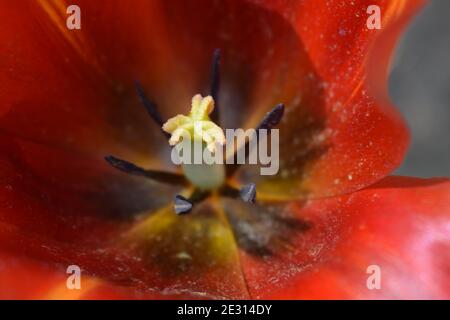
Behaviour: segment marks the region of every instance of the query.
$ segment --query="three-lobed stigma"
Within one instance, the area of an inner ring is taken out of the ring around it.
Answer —
[[[215,152],[217,145],[223,146],[225,143],[225,136],[223,130],[208,117],[214,110],[214,100],[212,96],[202,97],[199,93],[192,98],[192,105],[191,110],[188,116],[182,115],[178,115],[168,120],[162,127],[163,130],[171,135],[168,143],[173,147],[185,139],[189,139],[192,141],[204,142],[211,153]]]

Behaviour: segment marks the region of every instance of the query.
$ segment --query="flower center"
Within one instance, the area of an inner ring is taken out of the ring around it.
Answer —
[[[211,87],[209,96],[203,97],[199,94],[195,95],[192,100],[191,112],[187,115],[178,115],[164,122],[157,108],[156,104],[147,98],[142,87],[139,82],[135,83],[137,94],[152,120],[162,129],[161,131],[168,140],[174,151],[179,154],[180,149],[184,159],[181,163],[183,170],[183,175],[174,173],[143,169],[131,163],[113,156],[108,156],[104,159],[115,168],[129,174],[146,177],[160,182],[184,186],[190,186],[191,195],[187,198],[180,195],[175,195],[174,209],[177,214],[184,214],[189,213],[195,203],[203,200],[212,193],[219,194],[226,197],[239,198],[248,203],[254,203],[256,199],[256,186],[254,182],[237,189],[227,183],[227,179],[232,177],[240,164],[224,165],[223,153],[219,153],[225,143],[225,136],[221,127],[215,123],[220,119],[220,110],[217,105],[220,81],[219,71],[220,57],[220,50],[216,50],[213,57],[211,71]],[[270,130],[279,124],[284,114],[284,104],[279,104],[266,114],[257,128],[255,139],[259,139],[258,132],[262,130]],[[210,156],[222,157],[222,161],[204,161],[205,153]],[[251,141],[247,140],[241,148],[248,149]]]

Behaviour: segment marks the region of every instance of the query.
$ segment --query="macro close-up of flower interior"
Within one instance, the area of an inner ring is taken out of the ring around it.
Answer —
[[[401,112],[391,99],[388,85],[393,56],[403,34],[428,3],[420,0],[83,0],[0,0],[0,299],[369,299],[450,299],[450,179],[443,177],[431,178],[397,175],[411,143],[410,130]],[[219,163],[175,163],[173,157],[177,150],[191,151],[191,143],[200,147],[192,155],[214,154]],[[227,133],[255,129],[239,141]],[[253,157],[250,150],[257,145],[260,153]],[[433,139],[437,146],[449,136]]]

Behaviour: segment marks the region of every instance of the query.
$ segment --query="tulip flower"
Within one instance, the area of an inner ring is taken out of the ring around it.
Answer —
[[[70,2],[81,9],[81,29],[67,29],[67,1],[2,1],[0,13],[0,298],[43,299],[450,299],[450,181],[445,178],[428,179],[388,176],[401,164],[409,143],[408,128],[386,94],[390,56],[403,30],[423,5],[421,1],[391,0],[350,1],[330,0],[225,0],[221,1],[199,0],[167,1],[78,0]],[[230,128],[279,129],[279,172],[273,176],[260,175],[259,166],[228,164],[200,168],[175,165],[171,160],[171,149],[182,141],[180,129],[189,131],[211,151],[215,151],[214,142],[224,143],[223,130]],[[381,10],[381,30],[367,28],[367,8],[376,4]],[[70,287],[71,269],[81,271],[78,288]],[[196,124],[205,130],[198,135]]]

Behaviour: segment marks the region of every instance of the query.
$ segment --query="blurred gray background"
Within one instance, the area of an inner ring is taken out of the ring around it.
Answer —
[[[422,177],[450,176],[450,0],[432,0],[422,13],[418,16],[403,38],[397,50],[390,79],[390,90],[391,98],[405,116],[412,131],[412,144],[404,164],[395,174]]]

